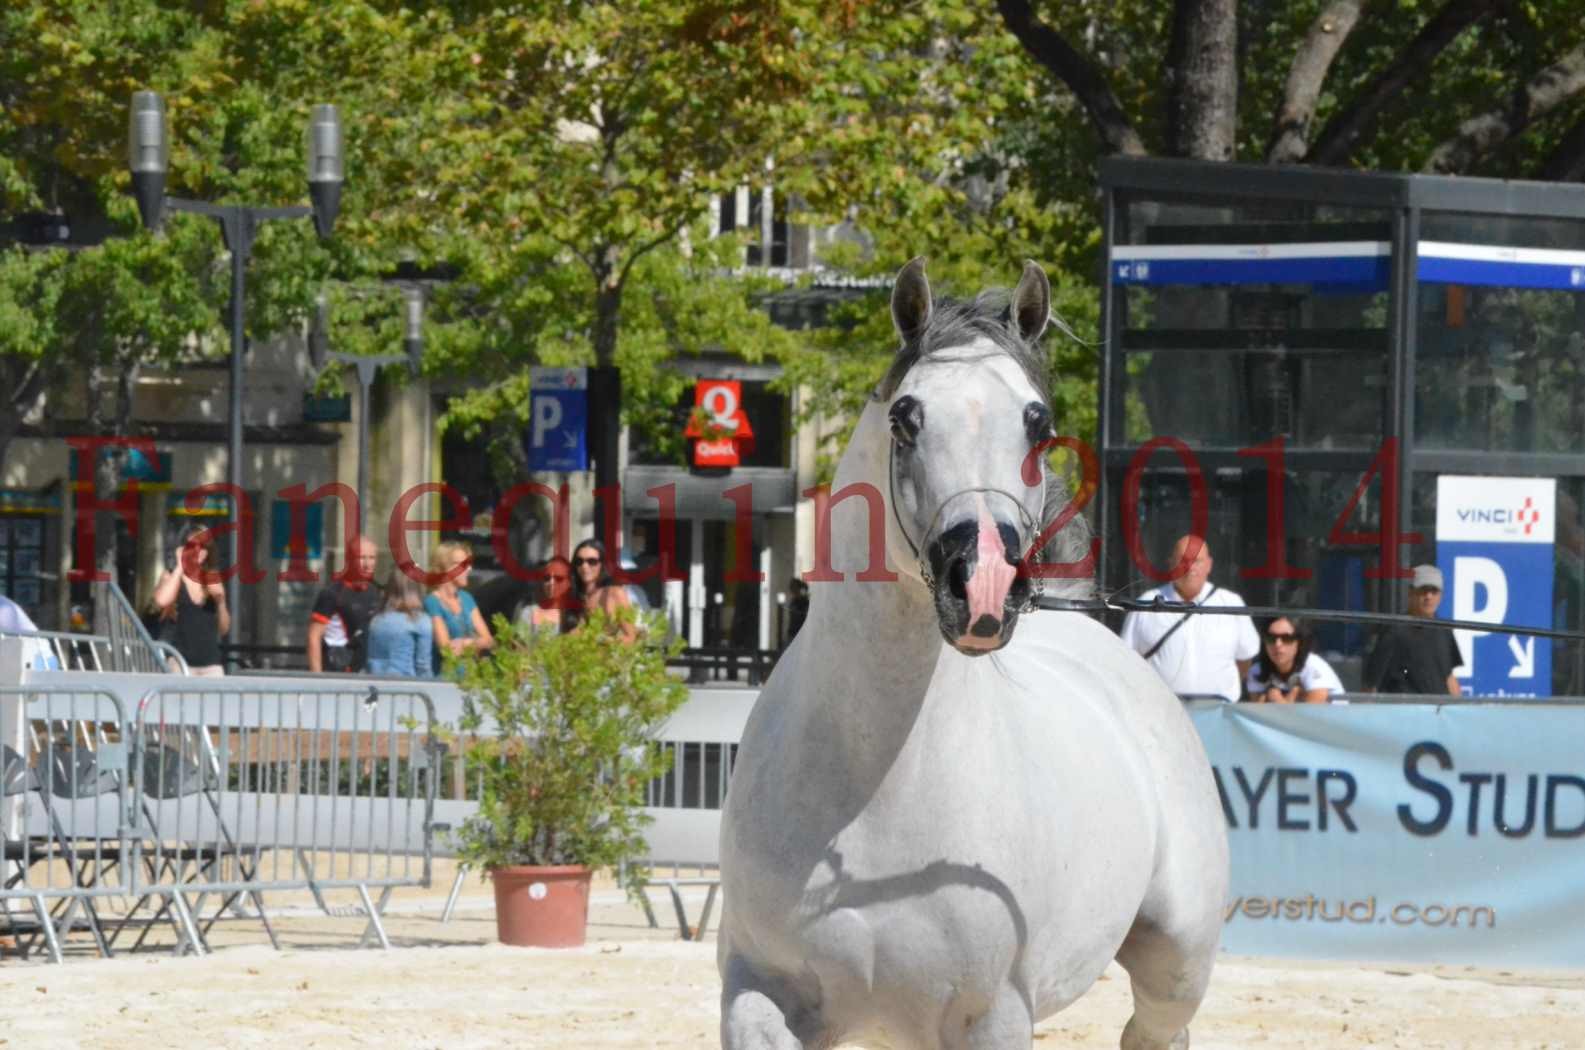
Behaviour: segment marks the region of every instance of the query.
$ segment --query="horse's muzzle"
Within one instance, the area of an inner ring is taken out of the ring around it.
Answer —
[[[1019,613],[1029,598],[1030,580],[1021,570],[1021,547],[1018,529],[982,511],[977,519],[961,520],[927,541],[925,552],[939,627],[946,641],[965,654],[982,655],[1000,649],[1010,640]]]

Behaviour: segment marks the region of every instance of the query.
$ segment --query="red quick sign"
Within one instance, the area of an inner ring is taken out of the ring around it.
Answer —
[[[741,454],[753,448],[753,432],[742,406],[741,382],[736,380],[700,379],[696,385],[695,404],[684,436],[694,440],[693,457],[696,467],[734,467],[740,463]]]

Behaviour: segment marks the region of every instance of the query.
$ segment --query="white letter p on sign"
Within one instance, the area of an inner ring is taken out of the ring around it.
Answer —
[[[543,396],[532,399],[532,445],[536,448],[545,447],[545,434],[553,430],[561,424],[563,414],[560,399],[552,396]]]

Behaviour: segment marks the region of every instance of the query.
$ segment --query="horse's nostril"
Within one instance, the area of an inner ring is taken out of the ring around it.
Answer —
[[[959,600],[967,600],[967,585],[968,573],[966,559],[959,558],[950,563],[947,579],[949,591],[953,597]]]
[[[1001,631],[1001,622],[994,617],[982,614],[970,628],[970,634],[976,637],[983,638],[995,637]]]

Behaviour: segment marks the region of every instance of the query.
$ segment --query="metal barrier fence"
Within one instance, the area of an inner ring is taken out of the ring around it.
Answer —
[[[136,841],[127,822],[125,710],[120,698],[102,690],[34,690],[0,689],[0,704],[15,703],[22,705],[21,738],[4,743],[0,765],[0,830],[4,831],[4,861],[0,892],[12,932],[25,954],[40,937],[58,962],[61,952],[56,930],[71,930],[79,922],[91,932],[99,951],[108,954],[109,947],[98,899],[130,893]],[[25,921],[10,913],[13,900],[31,905],[32,915]]]
[[[166,672],[169,668],[185,674],[186,662],[172,646],[154,640],[144,626],[132,604],[112,579],[93,583],[95,616],[107,642],[111,661],[106,670],[154,673]],[[176,663],[173,668],[169,662],[174,659]]]
[[[20,633],[0,632],[0,639],[18,639],[24,647],[24,660],[29,669],[108,672],[161,673],[187,673],[186,661],[175,648],[165,643],[150,641],[145,645],[142,641],[114,640],[111,636],[41,631]]]
[[[431,876],[438,759],[434,702],[420,691],[363,684],[350,687],[167,678],[132,705],[108,690],[62,684],[0,689],[0,706],[19,705],[21,732],[6,747],[0,818],[6,844],[0,906],[24,954],[41,938],[57,962],[61,957],[59,934],[87,928],[101,954],[110,955],[120,937],[137,930],[136,949],[164,921],[176,931],[177,951],[205,952],[208,930],[228,911],[259,920],[273,943],[280,946],[265,905],[265,892],[305,889],[330,914],[326,891],[354,888],[361,904],[350,913],[368,919],[362,939],[390,946],[380,918],[396,886],[428,886]],[[129,905],[112,920],[99,904],[107,896]],[[31,909],[31,916],[16,914],[13,902]]]

